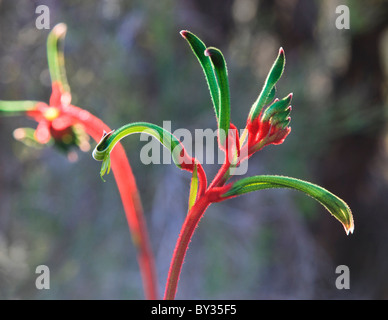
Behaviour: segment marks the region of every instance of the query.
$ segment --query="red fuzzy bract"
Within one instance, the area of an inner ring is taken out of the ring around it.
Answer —
[[[289,127],[282,128],[282,126],[278,125],[272,125],[270,120],[262,121],[261,114],[257,118],[252,121],[249,119],[247,120],[248,140],[249,155],[253,154],[268,145],[273,144],[277,145],[283,143],[285,139],[292,129]]]
[[[60,84],[54,82],[52,86],[52,93],[50,99],[50,106],[43,102],[38,102],[33,110],[26,111],[26,115],[38,122],[38,125],[34,135],[36,140],[41,144],[45,144],[49,142],[52,137],[56,143],[65,141],[70,145],[75,142],[70,138],[75,135],[72,130],[72,126],[80,122],[67,114],[66,109],[68,106],[64,105],[62,101],[62,97],[70,94],[66,93],[62,94],[62,88]]]

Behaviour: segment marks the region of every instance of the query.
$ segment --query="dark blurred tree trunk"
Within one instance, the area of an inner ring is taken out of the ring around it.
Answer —
[[[330,112],[342,107],[336,102],[345,97],[356,97],[363,100],[357,100],[358,105],[377,115],[373,122],[362,128],[340,136],[331,141],[326,151],[315,164],[310,164],[315,168],[319,184],[325,187],[342,198],[350,205],[355,217],[355,233],[344,240],[344,233],[340,228],[333,230],[333,222],[322,213],[313,227],[318,242],[324,247],[335,263],[347,264],[350,268],[355,290],[359,295],[363,286],[371,291],[360,293],[369,298],[388,298],[388,278],[383,275],[388,269],[387,248],[381,243],[388,243],[388,185],[373,169],[379,154],[383,131],[386,121],[384,114],[384,78],[380,45],[381,35],[388,25],[388,6],[386,2],[374,7],[368,6],[368,10],[376,10],[372,15],[380,18],[357,32],[350,30],[339,30],[339,32],[350,32],[350,59],[347,70],[334,80],[332,98],[333,104],[327,107]],[[275,29],[282,43],[289,51],[310,47],[320,40],[314,35],[319,9],[315,0],[284,1],[261,1],[261,13],[275,14]],[[343,119],[338,119],[339,122],[344,123]],[[370,287],[371,282],[376,287]],[[335,129],[336,124],[331,123]]]
[[[364,292],[369,298],[383,298],[388,296],[388,278],[384,275],[388,267],[386,247],[380,245],[388,242],[387,236],[388,220],[388,189],[386,185],[374,171],[374,166],[378,157],[385,124],[384,113],[384,78],[381,53],[379,47],[382,33],[388,25],[388,21],[383,19],[382,21],[366,31],[352,35],[350,47],[350,61],[348,69],[340,78],[336,79],[334,86],[334,102],[340,97],[349,96],[361,97],[359,103],[369,112],[379,115],[369,126],[348,134],[332,142],[324,156],[319,163],[317,171],[322,184],[347,201],[354,214],[356,227],[354,235],[347,241],[345,246],[336,247],[336,243],[342,235],[338,233],[330,233],[330,251],[335,261],[346,261],[354,277],[360,280],[360,284],[374,283],[375,287],[372,292]],[[327,233],[331,231],[329,225],[322,223],[318,231],[319,237],[327,239]],[[388,17],[387,5],[385,7],[383,16]],[[375,10],[383,10],[376,6]],[[332,105],[336,108],[341,106]]]

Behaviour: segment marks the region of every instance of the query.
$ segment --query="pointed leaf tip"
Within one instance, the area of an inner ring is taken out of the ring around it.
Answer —
[[[347,223],[343,223],[344,228],[347,235],[351,234],[349,233],[353,234],[354,230],[354,225],[353,214],[352,216],[351,211],[349,207],[348,206],[349,213],[350,211],[350,216],[348,221]]]
[[[348,227],[345,227],[345,231],[348,236],[351,232],[352,235],[354,231],[354,225],[351,225],[353,226],[346,228]]]
[[[54,35],[58,37],[64,37],[67,31],[67,25],[64,23],[60,23],[56,25],[55,25],[52,31]]]
[[[273,92],[273,88],[275,88],[276,84],[279,80],[283,73],[286,61],[285,57],[285,53],[282,47],[279,50],[278,55],[269,72],[266,79],[263,87],[257,99],[252,106],[249,115],[249,119],[252,120],[257,118],[265,104],[268,103],[272,96]]]
[[[188,31],[186,30],[181,30],[180,33],[183,38],[186,38],[188,33]]]
[[[219,119],[219,89],[216,77],[214,68],[210,59],[208,56],[205,56],[204,52],[206,49],[206,45],[194,34],[187,30],[183,30],[179,32],[183,38],[187,41],[201,66],[203,70],[207,82],[214,108],[216,116],[218,122]]]

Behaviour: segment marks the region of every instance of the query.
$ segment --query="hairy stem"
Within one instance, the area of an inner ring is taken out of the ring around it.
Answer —
[[[204,196],[200,197],[191,209],[188,214],[185,220],[180,233],[173,255],[168,274],[164,298],[164,300],[171,300],[175,299],[179,278],[181,271],[184,259],[190,242],[196,227],[204,213],[208,207],[211,203],[207,193],[205,193]]]
[[[227,144],[225,155],[225,161],[203,195],[201,193],[198,199],[189,211],[183,225],[175,247],[168,275],[167,280],[164,298],[166,300],[170,300],[174,299],[176,294],[179,278],[184,260],[189,244],[196,228],[201,218],[211,203],[219,201],[219,191],[220,187],[224,186],[229,177],[229,171],[231,164],[229,160],[229,149]],[[202,171],[204,169],[200,167]]]
[[[158,298],[157,282],[154,259],[150,244],[148,233],[138,192],[135,179],[127,158],[125,151],[120,142],[111,153],[111,164],[113,173],[116,181],[123,205],[134,245],[137,251],[137,257],[142,278],[146,299],[154,300]],[[96,142],[100,141],[103,131],[112,131],[109,127],[98,118],[86,111],[71,105],[66,108],[66,113],[74,118],[74,120],[84,125],[86,131]]]

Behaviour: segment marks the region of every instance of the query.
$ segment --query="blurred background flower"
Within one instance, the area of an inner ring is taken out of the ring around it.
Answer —
[[[387,259],[388,239],[388,145],[387,122],[388,34],[388,2],[381,0],[364,1],[256,0],[236,0],[90,1],[22,1],[0,0],[0,99],[48,101],[51,92],[45,45],[49,30],[37,30],[35,7],[42,4],[49,6],[51,27],[60,22],[66,23],[68,27],[65,49],[66,65],[73,103],[92,112],[114,129],[133,121],[148,121],[161,125],[163,120],[171,120],[174,129],[217,128],[203,73],[178,32],[187,28],[202,38],[206,44],[220,48],[228,61],[233,122],[239,129],[244,127],[247,114],[281,45],[285,49],[287,59],[286,70],[277,90],[280,97],[293,92],[292,131],[281,147],[267,147],[249,161],[248,174],[276,173],[302,178],[321,185],[345,200],[353,210],[356,226],[355,233],[348,237],[315,201],[288,190],[262,191],[210,207],[193,238],[183,269],[177,298],[255,299],[288,298],[388,298]],[[25,118],[4,118],[0,119],[0,282],[0,299],[58,299],[62,298],[115,299],[138,299],[143,297],[141,279],[121,203],[112,177],[102,184],[99,174],[100,164],[94,161],[89,153],[79,153],[77,163],[72,163],[62,154],[51,148],[35,150],[15,140],[12,135],[15,128],[33,126],[34,122]],[[144,143],[133,137],[123,141],[138,181],[157,264],[160,288],[164,287],[172,251],[187,209],[190,175],[170,165],[142,165],[138,153]],[[51,279],[50,290],[37,290],[35,268],[42,264],[49,266]],[[350,290],[337,290],[335,268],[343,263],[350,268]],[[335,28],[336,6],[347,4],[350,10],[350,30]],[[217,170],[217,165],[204,165],[209,175]]]

